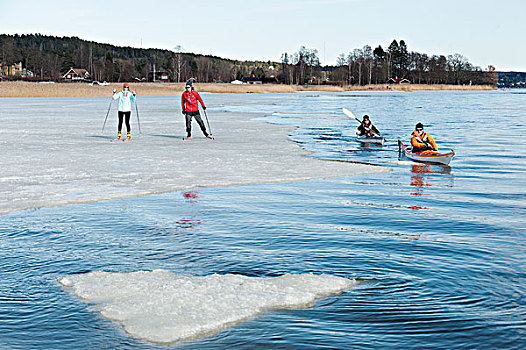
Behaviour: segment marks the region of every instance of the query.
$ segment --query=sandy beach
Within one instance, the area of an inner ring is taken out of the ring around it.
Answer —
[[[312,85],[306,86],[294,85],[272,84],[237,85],[226,83],[195,83],[196,89],[201,92],[220,93],[290,93],[302,91],[330,91],[334,92],[353,91],[412,91],[445,90],[477,91],[486,90],[494,90],[495,87],[488,85],[453,85],[401,84],[381,84],[360,86],[348,85],[344,86],[328,85]],[[123,83],[112,83],[106,86],[96,85],[92,86],[87,83],[76,83],[16,82],[2,81],[0,85],[0,97],[71,97],[94,96],[111,96],[113,89],[121,90]],[[130,83],[131,89],[136,91],[138,95],[160,96],[167,95],[179,95],[184,89],[184,83]]]

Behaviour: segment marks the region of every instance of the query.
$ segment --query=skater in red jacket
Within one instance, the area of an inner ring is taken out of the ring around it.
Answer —
[[[204,110],[206,110],[206,107],[203,101],[198,92],[194,90],[193,86],[191,81],[188,81],[185,86],[185,90],[182,94],[181,100],[182,108],[182,112],[185,116],[186,120],[186,127],[187,137],[184,139],[187,140],[191,138],[191,127],[192,117],[195,117],[195,119],[199,125],[205,137],[212,138],[208,133],[199,112],[199,102]]]

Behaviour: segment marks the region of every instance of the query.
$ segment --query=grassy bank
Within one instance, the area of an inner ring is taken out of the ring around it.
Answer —
[[[196,89],[201,92],[222,93],[260,93],[264,92],[275,93],[289,93],[301,91],[331,91],[335,92],[354,91],[400,91],[449,90],[494,90],[493,86],[486,85],[482,86],[452,85],[433,85],[419,84],[393,85],[383,84],[359,86],[337,86],[317,85],[303,86],[274,84],[254,85],[236,85],[230,84],[196,83]],[[91,86],[86,83],[52,83],[16,82],[0,82],[0,97],[65,97],[88,96],[111,96],[113,88],[121,91],[122,83],[113,83],[107,86]],[[135,90],[140,95],[178,95],[184,90],[184,83],[131,83],[131,90]]]

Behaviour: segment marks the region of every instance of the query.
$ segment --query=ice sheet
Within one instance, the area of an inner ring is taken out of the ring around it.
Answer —
[[[116,134],[116,110],[111,109],[103,136],[101,130],[109,100],[97,98],[2,99],[0,139],[2,154],[0,173],[0,214],[23,209],[87,202],[187,189],[196,187],[288,181],[359,174],[382,171],[381,167],[325,161],[303,156],[308,153],[286,138],[289,127],[272,125],[255,119],[256,115],[216,111],[213,106],[207,110],[215,140],[205,139],[194,121],[193,126],[193,138],[190,142],[181,140],[185,134],[184,118],[173,104],[173,97],[143,97],[140,101],[140,119],[143,136],[139,135],[136,115],[132,113],[132,142],[109,142]]]
[[[293,275],[289,274],[272,278],[260,278],[237,275],[212,275],[201,277],[179,275],[165,270],[124,273],[107,272],[101,271],[63,277],[58,280],[63,286],[72,288],[77,296],[87,303],[95,304],[103,316],[122,324],[126,332],[135,337],[158,343],[168,343],[196,338],[214,333],[268,310],[308,307],[312,305],[317,298],[340,292],[356,284],[355,280],[335,276],[307,274]]]

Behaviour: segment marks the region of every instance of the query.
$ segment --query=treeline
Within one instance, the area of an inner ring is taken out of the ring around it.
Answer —
[[[94,80],[113,82],[129,81],[135,78],[146,78],[151,71],[163,71],[169,73],[171,81],[182,82],[194,77],[199,82],[229,81],[248,76],[266,74],[263,68],[271,66],[270,62],[244,61],[230,60],[213,56],[184,53],[179,46],[173,50],[122,47],[83,40],[76,37],[56,37],[37,34],[27,35],[0,35],[0,63],[7,64],[22,62],[23,67],[33,72],[35,79],[44,79],[57,80],[72,67],[86,69]]]
[[[526,72],[499,72],[499,78],[497,86],[501,88],[526,88]]]
[[[301,47],[295,54],[283,53],[280,62],[248,61],[231,60],[209,55],[201,55],[183,52],[182,47],[176,47],[172,50],[123,47],[83,40],[76,37],[57,37],[38,34],[27,35],[0,35],[0,63],[7,64],[22,62],[23,67],[34,73],[34,79],[59,80],[71,67],[87,69],[93,80],[119,82],[146,78],[152,70],[167,72],[173,82],[182,82],[192,78],[200,82],[228,82],[246,77],[254,77],[266,82],[290,84],[348,84],[352,85],[383,84],[392,78],[407,79],[412,83],[431,84],[496,84],[498,77],[494,67],[490,66],[484,70],[473,66],[463,55],[428,55],[409,51],[405,42],[394,40],[385,51],[380,45],[373,50],[369,45],[339,56],[335,66],[321,66],[317,50]]]
[[[447,56],[441,55],[429,55],[416,52],[410,52],[404,40],[393,40],[386,50],[379,46],[373,50],[371,46],[366,45],[361,49],[355,49],[349,53],[339,55],[336,66],[328,67],[320,67],[317,49],[309,49],[302,47],[294,54],[284,53],[281,57],[281,69],[280,80],[288,84],[301,84],[318,80],[340,84],[359,85],[387,83],[392,77],[396,81],[406,79],[412,83],[425,84],[454,84],[497,85],[498,75],[494,66],[488,66],[484,71],[479,67],[473,66],[464,56],[457,54]]]

